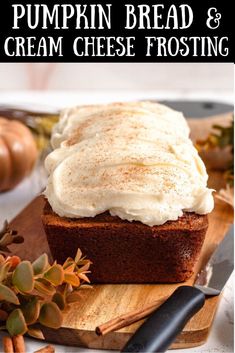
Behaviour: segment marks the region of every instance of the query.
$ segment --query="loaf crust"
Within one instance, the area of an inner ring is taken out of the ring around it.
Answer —
[[[194,266],[198,258],[208,226],[208,220],[206,215],[200,215],[193,213],[186,213],[176,221],[169,221],[162,225],[150,227],[139,222],[129,222],[112,216],[107,212],[92,218],[72,219],[60,217],[53,212],[48,202],[46,202],[42,218],[42,220],[52,255],[60,264],[69,256],[74,256],[78,247],[92,262],[90,278],[93,283],[172,283],[185,281],[192,275]]]

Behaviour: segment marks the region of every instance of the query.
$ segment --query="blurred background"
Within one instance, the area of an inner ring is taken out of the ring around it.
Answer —
[[[219,94],[232,94],[233,90],[233,64],[198,64],[182,63],[174,64],[168,63],[164,64],[158,63],[146,64],[142,63],[120,64],[113,63],[97,64],[89,64],[77,63],[73,64],[63,63],[48,63],[8,64],[2,63],[0,66],[0,91],[13,90],[48,90],[105,91],[109,90],[113,91],[117,90],[138,91],[150,90],[167,91],[196,92],[209,92]]]

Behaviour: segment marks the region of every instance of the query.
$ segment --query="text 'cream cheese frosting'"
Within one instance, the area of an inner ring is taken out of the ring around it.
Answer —
[[[182,114],[163,105],[149,102],[133,102],[77,107],[65,110],[62,114],[59,122],[54,128],[51,141],[54,151],[49,154],[45,163],[49,178],[45,194],[54,212],[60,216],[73,218],[90,217],[108,211],[113,215],[129,221],[139,221],[150,226],[162,224],[169,220],[176,220],[186,211],[201,214],[208,214],[213,208],[213,201],[212,190],[207,188],[207,181],[208,177],[205,167],[189,137],[189,128]]]

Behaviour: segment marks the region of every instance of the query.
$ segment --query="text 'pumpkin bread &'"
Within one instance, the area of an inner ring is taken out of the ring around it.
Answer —
[[[61,263],[66,257],[74,255],[78,246],[93,263],[90,279],[95,283],[134,283],[183,282],[191,276],[202,246],[208,225],[207,214],[212,211],[214,203],[211,189],[206,188],[208,176],[205,167],[189,137],[189,128],[182,114],[163,105],[149,102],[132,102],[76,107],[62,111],[60,120],[53,130],[51,142],[54,150],[48,156],[45,163],[49,176],[45,195],[48,200],[42,218],[52,255]]]
[[[32,134],[28,128],[20,122],[16,120],[10,120],[0,117],[0,192],[8,190],[13,188],[19,184],[32,170],[38,156],[38,152],[34,138]]]

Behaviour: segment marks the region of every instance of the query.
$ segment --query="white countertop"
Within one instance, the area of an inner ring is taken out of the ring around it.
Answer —
[[[134,99],[147,97],[151,98],[168,99],[187,99],[217,100],[231,103],[233,99],[232,95],[220,94],[219,97],[210,92],[199,93],[195,94],[182,92],[177,93],[173,92],[152,92],[141,92],[133,94],[122,92],[99,94],[80,93],[72,92],[68,93],[64,92],[49,92],[45,93],[35,92],[14,92],[1,94],[0,103],[29,103],[43,105],[47,104],[52,107],[57,108],[72,104],[84,104],[84,103]],[[233,343],[233,277],[231,277],[226,286],[216,315],[212,329],[206,344],[196,348],[180,350],[181,351],[185,353],[229,353],[234,352]],[[43,176],[36,169],[30,177],[26,179],[15,189],[6,193],[0,194],[0,226],[5,219],[11,220],[23,208],[30,202],[41,189],[43,185]],[[84,352],[88,353],[101,352],[109,352],[107,351],[93,350],[60,346],[55,345],[56,352],[66,353],[73,352]],[[27,352],[31,353],[43,346],[45,342],[40,342],[26,338]],[[178,353],[178,350],[171,350],[172,353]]]

